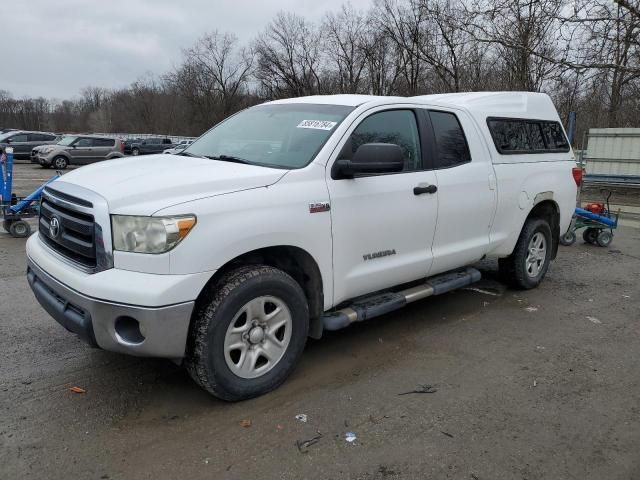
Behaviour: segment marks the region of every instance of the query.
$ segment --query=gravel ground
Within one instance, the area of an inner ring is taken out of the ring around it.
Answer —
[[[496,281],[494,263],[483,263],[482,291],[463,290],[415,303],[405,309],[309,342],[299,368],[280,389],[260,398],[235,404],[221,402],[201,391],[179,367],[167,361],[133,358],[89,348],[49,318],[33,298],[25,279],[24,241],[0,233],[0,479],[171,479],[175,478],[354,479],[640,479],[640,298],[640,230],[622,226],[608,250],[577,242],[573,247],[562,247],[544,283],[536,291],[510,291]],[[430,385],[432,393],[400,394]],[[306,424],[294,418],[300,412],[308,416]],[[349,431],[357,437],[351,444],[344,439]],[[72,393],[70,386],[80,386],[86,393]]]

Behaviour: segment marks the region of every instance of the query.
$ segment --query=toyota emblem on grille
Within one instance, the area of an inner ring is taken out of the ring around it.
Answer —
[[[52,238],[56,238],[59,234],[60,230],[60,222],[58,218],[56,217],[52,217],[50,221],[49,228],[49,233]]]

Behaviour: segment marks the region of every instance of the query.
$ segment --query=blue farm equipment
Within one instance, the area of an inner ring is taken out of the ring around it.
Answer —
[[[3,228],[14,237],[20,238],[29,236],[31,232],[30,224],[25,220],[29,218],[37,217],[39,213],[39,201],[43,190],[46,185],[59,178],[58,174],[52,177],[34,191],[25,197],[18,197],[12,192],[13,178],[13,148],[7,146],[5,150],[1,155],[0,168],[0,213],[2,217],[3,224]]]

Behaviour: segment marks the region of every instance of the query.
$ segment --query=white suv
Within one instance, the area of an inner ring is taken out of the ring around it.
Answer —
[[[481,273],[468,266],[485,257],[499,258],[504,276],[517,288],[533,288],[541,282],[557,251],[559,236],[570,226],[580,174],[552,101],[545,95],[533,93],[468,93],[405,98],[350,95],[308,97],[270,102],[244,110],[212,128],[177,157],[164,155],[116,160],[78,169],[46,187],[42,201],[39,233],[28,239],[28,281],[41,304],[57,321],[95,346],[132,355],[166,357],[185,364],[196,383],[226,401],[250,398],[275,388],[290,375],[304,348],[307,337],[319,338],[325,329],[333,330],[386,313],[427,296],[439,294],[478,280]]]

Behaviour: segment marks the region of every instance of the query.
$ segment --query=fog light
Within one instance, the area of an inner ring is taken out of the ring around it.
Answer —
[[[127,316],[121,316],[116,319],[115,324],[115,330],[119,341],[128,344],[140,344],[146,339],[142,332],[139,322],[134,318]]]

